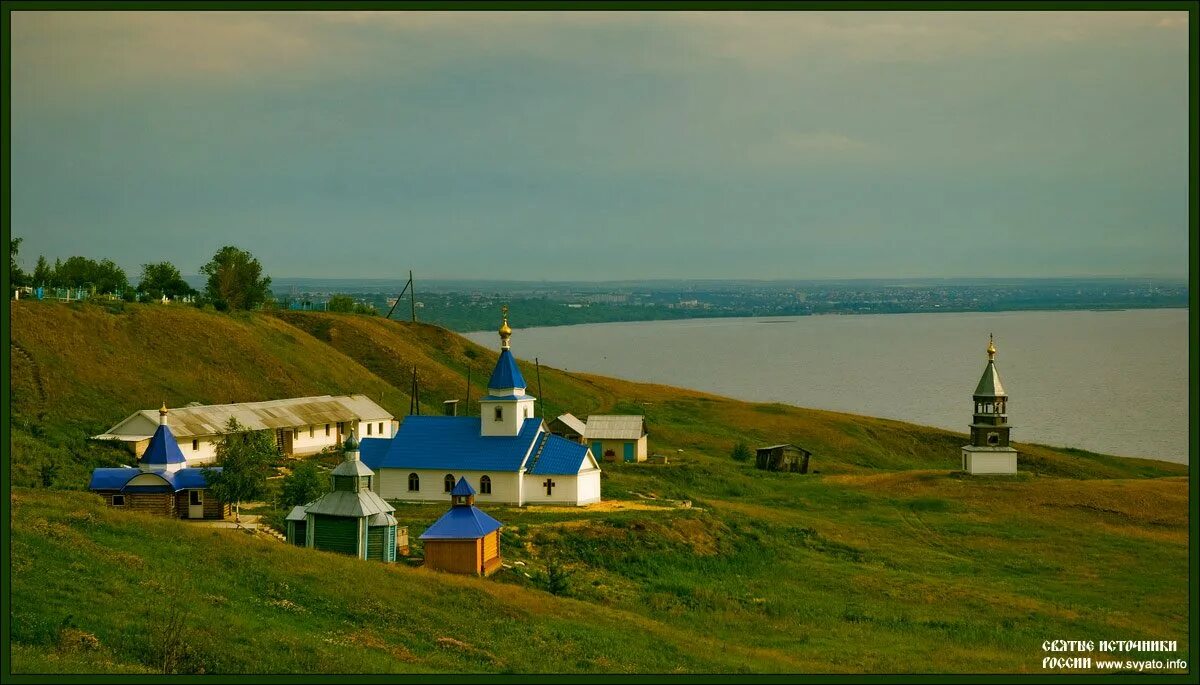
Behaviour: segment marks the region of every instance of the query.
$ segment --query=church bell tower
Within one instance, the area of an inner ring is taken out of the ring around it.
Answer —
[[[534,406],[535,398],[526,394],[526,383],[510,350],[511,329],[508,323],[508,309],[506,305],[503,309],[503,320],[498,332],[501,340],[501,352],[488,384],[488,395],[480,399],[481,421],[481,436],[517,436],[522,429],[525,421],[534,417]]]
[[[988,362],[973,394],[974,412],[970,427],[971,445],[963,446],[962,465],[964,471],[974,474],[997,473],[1017,473],[1017,452],[1010,444],[1010,427],[1008,423],[1007,406],[1008,397],[1003,387],[995,365],[996,349],[993,336],[989,336],[989,343],[987,348]]]

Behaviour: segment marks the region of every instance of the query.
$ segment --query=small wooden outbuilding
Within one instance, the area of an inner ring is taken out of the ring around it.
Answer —
[[[756,449],[756,467],[763,470],[804,473],[808,473],[811,452],[799,446],[790,444],[782,444],[764,447]]]
[[[499,530],[503,524],[474,506],[475,491],[464,478],[460,478],[451,493],[452,508],[428,528],[420,538],[424,543],[425,559],[424,564],[426,568],[454,573],[487,576],[499,569],[502,564],[499,549]]]

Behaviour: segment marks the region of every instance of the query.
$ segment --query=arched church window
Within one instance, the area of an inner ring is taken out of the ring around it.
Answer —
[[[992,446],[998,445],[999,441],[999,434],[994,432],[988,434],[987,439],[987,443]]]
[[[444,492],[448,493],[452,491],[455,485],[455,480],[453,474],[446,474],[444,478]]]
[[[490,477],[486,475],[482,475],[480,479],[479,484],[479,488],[480,494],[491,494],[492,490],[492,486]]]
[[[420,490],[420,486],[419,475],[415,472],[409,474],[408,479],[408,490],[411,492],[415,492]]]

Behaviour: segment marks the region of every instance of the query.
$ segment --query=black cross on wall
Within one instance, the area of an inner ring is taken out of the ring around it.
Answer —
[[[557,484],[549,478],[547,478],[545,482],[542,484],[546,489],[547,496],[551,496],[553,487]]]

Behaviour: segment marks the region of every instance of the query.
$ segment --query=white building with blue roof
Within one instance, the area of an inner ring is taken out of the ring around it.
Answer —
[[[488,395],[480,400],[481,416],[406,416],[394,438],[363,438],[360,444],[361,460],[377,474],[372,487],[384,499],[417,501],[444,500],[462,477],[474,488],[479,502],[517,505],[546,504],[585,505],[601,501],[599,465],[588,447],[549,433],[543,421],[535,415],[536,398],[526,394],[527,385],[510,350],[511,331],[506,312],[500,329],[501,353],[488,383]]]

